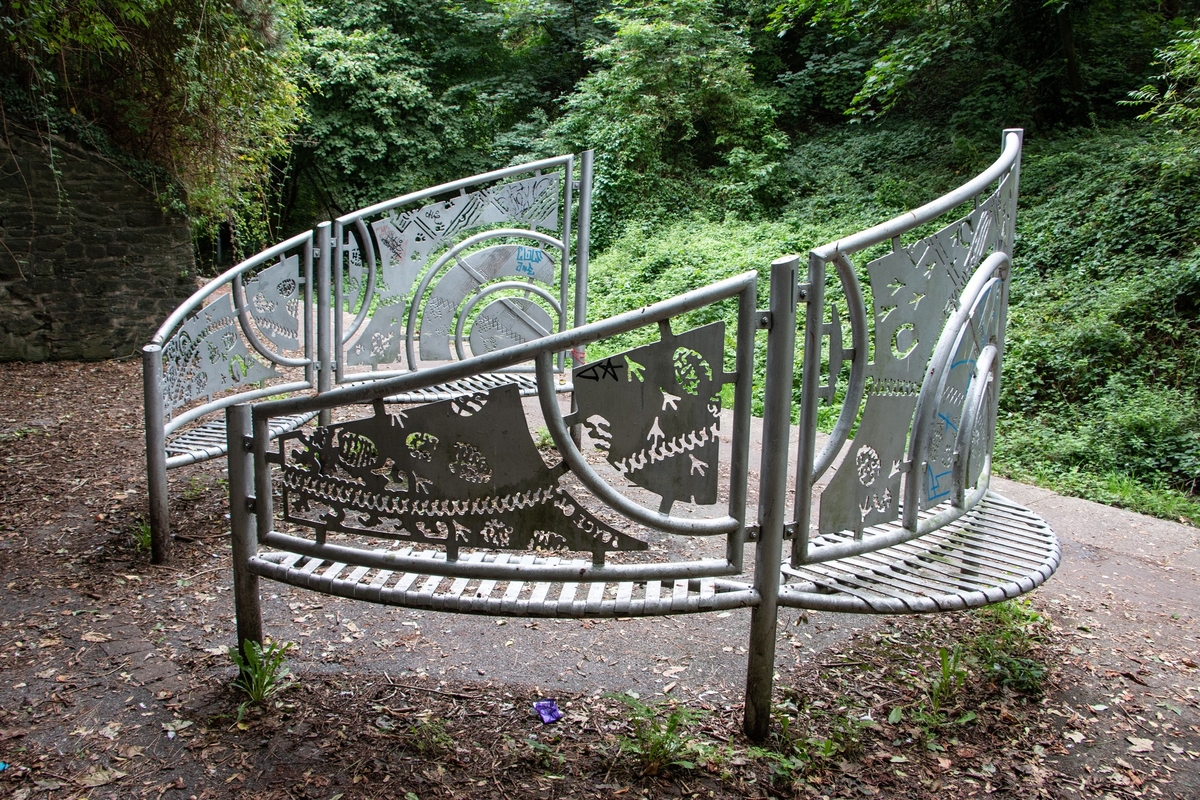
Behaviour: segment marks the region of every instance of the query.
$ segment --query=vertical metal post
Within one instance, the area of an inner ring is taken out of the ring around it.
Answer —
[[[168,503],[165,420],[163,389],[162,346],[157,344],[149,344],[142,349],[147,471],[147,493],[149,505],[149,523],[151,531],[151,559],[153,564],[167,564],[171,557],[171,544]]]
[[[308,362],[304,369],[305,379],[311,387],[315,385],[315,365],[317,357],[314,351],[315,339],[313,327],[315,323],[313,303],[314,299],[313,292],[314,266],[313,240],[311,236],[306,241],[302,263],[304,285],[303,298],[304,331],[303,352]]]
[[[248,571],[248,560],[257,553],[257,537],[248,503],[254,499],[252,494],[253,456],[245,446],[251,430],[251,407],[245,404],[229,406],[226,413],[228,477],[235,606],[238,647],[244,656],[245,642],[252,641],[262,644],[262,623],[258,576]]]
[[[326,221],[318,224],[318,260],[316,272],[317,296],[317,359],[318,363],[317,388],[319,394],[329,391],[332,387],[334,349],[330,329],[331,315],[341,309],[331,309],[330,292],[333,271],[331,249],[330,222]],[[330,411],[324,410],[320,412],[319,421],[321,425],[330,425]]]
[[[1023,129],[1005,129],[1002,135],[1002,150],[1009,134],[1016,135],[1021,144],[1021,148],[1013,165],[1008,179],[1012,182],[1011,195],[1011,208],[1008,213],[1004,237],[1010,259],[1013,257],[1021,162],[1023,157]],[[999,339],[997,343],[1001,362],[996,371],[996,381],[999,386],[1002,368],[1002,360],[1006,335],[1007,317],[1012,271],[1011,260],[1002,287],[1002,293],[1000,303]]]
[[[574,312],[575,318],[574,327],[586,325],[587,284],[590,249],[590,233],[594,152],[589,150],[582,153],[580,159],[580,176],[579,209],[577,220],[577,232]]]
[[[756,548],[755,588],[760,602],[752,611],[745,703],[744,731],[752,741],[763,741],[769,732],[776,640],[778,599],[784,523],[787,511],[787,481],[788,449],[794,370],[797,306],[797,273],[799,257],[793,255],[778,259],[771,264],[770,293],[771,326],[769,331],[764,395],[763,438],[759,508],[760,535]]]
[[[742,569],[745,544],[745,515],[749,465],[750,461],[749,437],[741,434],[750,427],[753,386],[753,369],[756,333],[758,329],[757,292],[757,279],[742,291],[738,298],[738,325],[735,358],[737,381],[735,385],[732,429],[733,443],[730,461],[731,481],[728,509],[730,515],[742,522],[738,532],[727,539],[727,560],[739,573]]]
[[[587,323],[587,292],[588,268],[590,253],[590,233],[594,151],[586,150],[580,156],[580,181],[578,205],[574,293],[574,328]],[[572,439],[577,447],[582,445],[582,424],[577,424],[571,428]],[[579,409],[573,393],[571,403],[572,414]],[[571,367],[581,364],[583,359],[576,359],[572,354]]]
[[[801,386],[801,405],[799,422],[795,506],[795,520],[796,532],[792,544],[791,563],[795,566],[807,556],[812,504],[817,417],[824,331],[824,297],[826,261],[814,253],[810,252],[807,285],[803,298],[806,304],[806,314]],[[855,347],[866,346],[855,340]]]

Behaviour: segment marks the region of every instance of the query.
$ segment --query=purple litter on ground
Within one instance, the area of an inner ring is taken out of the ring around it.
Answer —
[[[544,724],[549,724],[555,722],[563,717],[563,713],[558,707],[554,699],[545,699],[534,702],[534,709],[538,714]]]

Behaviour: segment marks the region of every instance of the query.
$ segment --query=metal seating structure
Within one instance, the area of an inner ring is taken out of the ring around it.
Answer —
[[[779,606],[859,613],[929,613],[983,606],[1028,592],[1051,576],[1061,559],[1057,539],[1043,519],[989,489],[1011,270],[1022,131],[1006,130],[999,160],[966,184],[917,210],[809,252],[806,274],[797,255],[770,264],[768,309],[757,308],[758,272],[747,272],[611,318],[586,323],[576,297],[574,325],[493,347],[461,347],[466,323],[420,322],[419,348],[455,342],[461,358],[422,368],[273,399],[245,395],[224,406],[238,643],[263,640],[259,581],[265,578],[314,591],[388,605],[464,613],[544,617],[634,617],[751,608],[744,727],[751,739],[762,740],[769,728]],[[718,537],[708,557],[674,561],[648,549],[652,537]],[[533,443],[520,396],[532,390],[561,460],[549,464]],[[749,519],[751,406],[758,388],[764,401],[756,515]],[[841,405],[832,434],[818,449],[817,410],[821,402]],[[583,350],[604,351],[614,336],[631,336],[639,345],[587,361]],[[869,280],[862,286],[853,257],[880,245],[888,249],[862,266]],[[341,252],[352,249],[346,230],[367,237],[357,222],[334,228]],[[799,402],[794,401],[800,308],[804,308]],[[962,207],[970,210],[930,234],[913,232]],[[765,371],[756,372],[756,333],[766,330]],[[481,260],[445,255],[471,279]],[[493,384],[486,375],[530,375],[533,382]],[[798,417],[799,446],[788,451],[792,418]],[[584,454],[589,445],[608,466],[599,471]],[[563,412],[556,394],[570,387],[570,411]],[[789,503],[789,465],[795,475],[795,503]],[[414,330],[419,312],[408,306],[408,330]],[[728,440],[728,469],[721,465],[723,437]],[[476,299],[494,284],[475,282]],[[486,312],[475,315],[470,344]],[[344,305],[362,318],[364,303]]]
[[[162,324],[142,353],[152,560],[162,564],[170,558],[167,470],[225,455],[226,439],[222,410],[230,405],[275,396],[325,392],[338,385],[375,380],[421,368],[427,363],[465,358],[580,324],[586,317],[586,291],[593,154],[588,151],[507,168],[397,197],[319,225],[236,265],[200,288]],[[530,368],[517,367],[505,373],[473,377],[468,383],[425,389],[415,400],[443,399],[515,382],[526,395],[535,393]],[[275,419],[271,435],[282,435],[313,419],[310,414]],[[564,371],[568,355],[559,355],[557,368]]]

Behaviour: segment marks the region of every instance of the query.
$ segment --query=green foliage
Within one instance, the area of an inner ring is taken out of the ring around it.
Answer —
[[[582,80],[565,102],[563,115],[550,129],[548,140],[550,149],[597,149],[595,204],[598,233],[615,230],[615,222],[635,216],[662,218],[701,209],[729,209],[750,215],[777,202],[776,163],[788,140],[776,128],[769,96],[754,84],[748,63],[750,50],[743,35],[723,19],[712,0],[655,0],[648,4],[621,1],[601,19],[616,29],[611,41],[595,44],[587,53],[600,67]]]
[[[443,722],[435,719],[420,719],[410,727],[408,731],[411,742],[416,751],[424,756],[436,756],[454,752],[454,740],[447,730]]]
[[[271,159],[286,154],[299,114],[301,95],[295,80],[294,30],[300,9],[289,0],[223,1],[161,0],[6,0],[0,7],[5,35],[0,40],[0,63],[11,80],[27,95],[35,121],[47,135],[65,127],[83,129],[97,123],[121,149],[140,154],[164,168],[184,189],[188,206],[206,223],[238,218],[244,221],[240,234],[246,246],[255,246],[271,234],[267,221],[267,184]]]
[[[136,549],[140,552],[147,552],[151,549],[152,535],[150,524],[144,520],[136,520],[130,530]]]
[[[772,707],[772,717],[777,727],[769,747],[762,748],[752,747],[746,752],[749,757],[769,761],[774,784],[791,785],[799,778],[832,762],[854,758],[862,754],[866,730],[874,725],[864,709],[854,706],[842,706],[831,710],[824,702],[809,702],[795,689],[785,688],[783,700]]]
[[[960,645],[956,645],[951,649],[940,647],[938,651],[940,671],[929,683],[927,690],[927,696],[934,714],[940,714],[944,705],[960,690],[967,676],[967,672],[962,665],[962,649]]]
[[[618,737],[620,751],[637,759],[642,776],[655,776],[674,767],[693,770],[696,764],[692,757],[696,742],[688,734],[687,727],[704,717],[704,712],[675,703],[665,706],[661,704],[649,705],[627,694],[615,694],[609,696],[627,705],[630,713],[629,722],[632,735]]]
[[[1195,130],[1200,122],[1200,28],[1193,27],[1182,31],[1164,48],[1156,51],[1156,64],[1163,68],[1165,72],[1155,78],[1157,84],[1148,84],[1137,90],[1130,92],[1130,105],[1151,105],[1138,119],[1157,121],[1178,130]]]
[[[781,0],[772,14],[772,26],[782,34],[805,28],[816,35],[806,37],[807,63],[789,76],[794,88],[827,83],[831,73],[857,77],[856,93],[845,108],[853,117],[868,119],[887,114],[946,122],[965,130],[981,130],[1020,123],[1026,127],[1081,123],[1091,115],[1111,116],[1120,113],[1118,104],[1128,87],[1141,81],[1170,24],[1168,7],[1148,0],[1117,4],[1103,0],[1063,2],[1056,0],[951,0],[934,4],[917,0],[868,0],[852,3],[841,0]]]
[[[972,657],[986,676],[1002,685],[1032,696],[1040,694],[1046,671],[1046,664],[1031,656],[1032,648],[1048,624],[1047,620],[1032,608],[1027,599],[1007,601],[984,607],[974,613],[985,622],[985,628],[970,644]]]
[[[310,94],[303,136],[295,150],[284,216],[306,225],[311,219],[340,214],[369,203],[497,167],[509,159],[529,158],[548,123],[554,100],[581,77],[583,38],[601,34],[591,20],[598,10],[597,1],[505,0],[436,4],[392,0],[364,3],[353,0],[336,0],[330,3],[309,3],[310,25],[304,32],[302,50]]]
[[[286,654],[292,647],[292,643],[270,642],[265,650],[260,643],[248,640],[243,643],[241,651],[235,648],[229,650],[230,658],[238,669],[239,673],[233,685],[247,695],[249,703],[260,704],[288,686],[286,682],[285,660]]]
[[[1193,211],[1200,198],[1200,151],[1189,139],[1146,137],[1142,129],[1118,129],[1065,138],[1032,151],[1024,167],[1017,264],[1005,357],[998,463],[1007,472],[1103,500],[1161,512],[1172,506],[1171,491],[1195,495],[1200,476],[1200,330],[1195,323],[1200,305],[1200,226]],[[1127,478],[1145,487],[1140,500],[1130,489]]]

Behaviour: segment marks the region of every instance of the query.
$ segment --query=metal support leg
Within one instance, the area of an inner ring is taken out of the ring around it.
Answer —
[[[318,393],[325,393],[331,389],[333,384],[334,352],[341,353],[341,342],[333,342],[333,333],[331,329],[332,315],[330,293],[333,278],[331,228],[329,222],[321,222],[317,229],[317,242],[318,260],[316,269],[317,325],[317,359],[318,363],[317,382]],[[320,410],[318,421],[320,425],[330,425],[330,410]]]
[[[171,558],[171,541],[168,504],[165,421],[163,390],[162,349],[160,345],[151,344],[142,348],[147,472],[147,493],[149,505],[149,523],[151,531],[151,559],[153,564],[167,564]]]
[[[229,407],[226,412],[229,492],[235,606],[238,647],[244,657],[245,642],[252,641],[262,644],[263,638],[258,576],[248,570],[248,560],[257,553],[257,537],[254,517],[247,504],[253,497],[253,454],[244,446],[251,431],[251,407],[243,404]]]
[[[769,733],[777,624],[777,611],[784,523],[786,518],[788,449],[794,366],[797,310],[797,256],[787,256],[772,262],[770,285],[771,328],[768,335],[759,511],[760,537],[756,547],[755,588],[761,600],[752,613],[745,704],[744,730],[752,741],[763,741]]]

